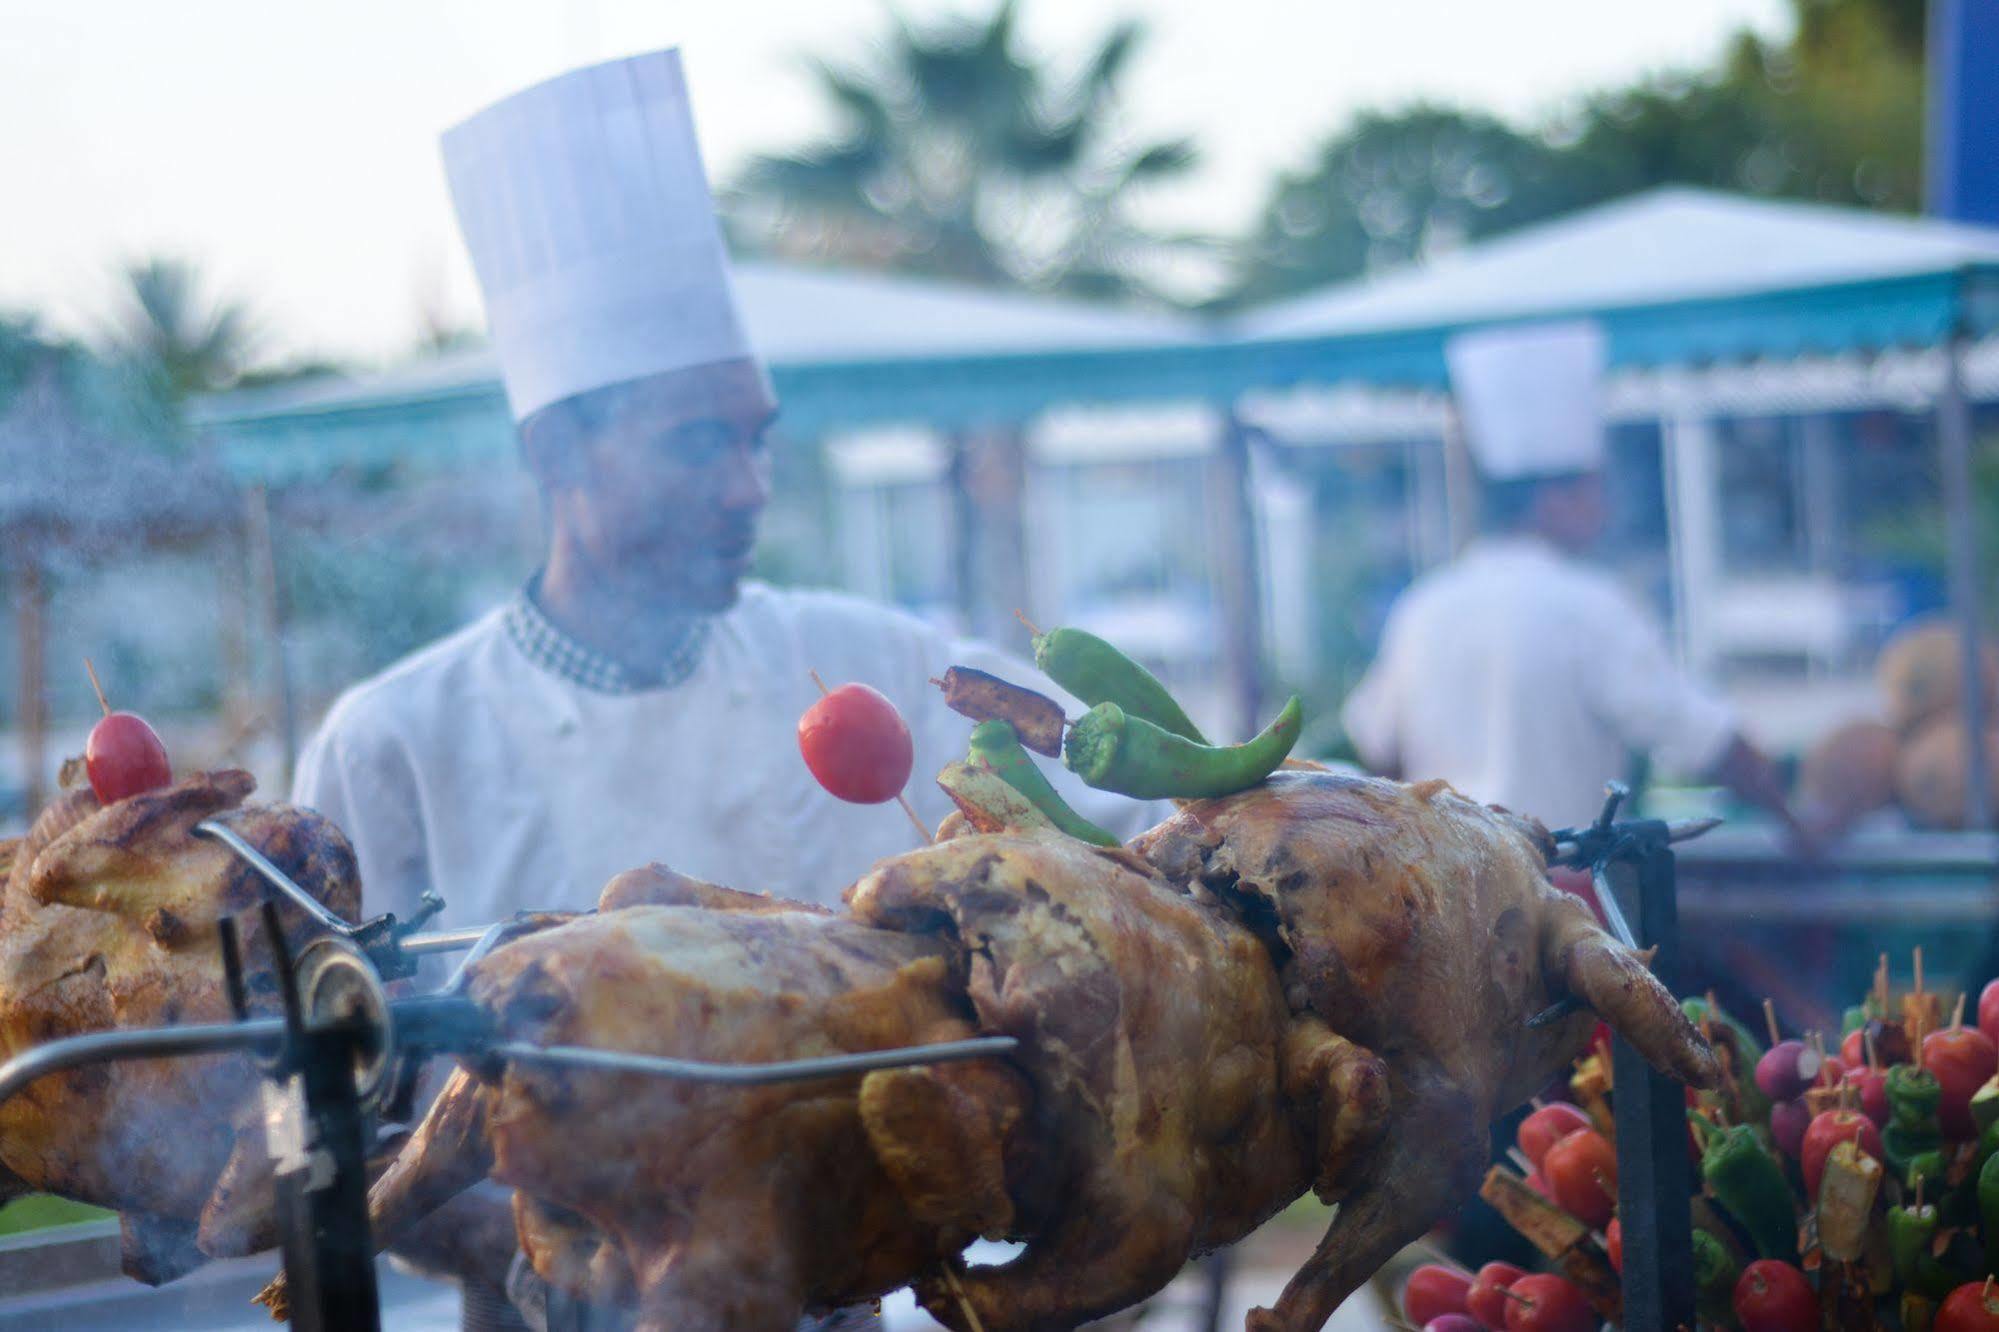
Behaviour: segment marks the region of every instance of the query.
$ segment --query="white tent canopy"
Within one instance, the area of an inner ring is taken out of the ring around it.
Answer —
[[[1288,338],[1426,328],[1828,286],[1946,272],[1973,264],[1999,262],[1999,231],[1828,205],[1764,200],[1713,191],[1675,187],[1658,189],[1476,244],[1417,265],[1262,306],[1238,319],[1231,330],[1241,337]]]

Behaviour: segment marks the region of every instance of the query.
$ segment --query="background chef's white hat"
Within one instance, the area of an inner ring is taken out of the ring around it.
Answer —
[[[1446,348],[1452,386],[1468,448],[1482,475],[1495,480],[1510,480],[1594,470],[1604,461],[1601,384],[1605,357],[1604,337],[1595,322],[1580,321],[1500,327],[1451,337]]]
[[[557,400],[609,384],[751,355],[735,303],[725,251],[697,144],[679,51],[667,50],[571,71],[505,98],[444,133],[442,146],[449,187],[480,286],[512,413],[517,421]]]

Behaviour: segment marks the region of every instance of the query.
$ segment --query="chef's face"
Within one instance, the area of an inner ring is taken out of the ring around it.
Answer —
[[[558,477],[548,483],[552,510],[569,540],[598,573],[659,604],[694,611],[720,611],[733,604],[752,560],[760,515],[771,493],[767,437],[777,408],[760,367],[747,360],[719,363],[617,386],[600,409],[589,412]]]
[[[1564,550],[1579,554],[1590,552],[1601,542],[1608,524],[1608,508],[1602,474],[1591,472],[1567,479],[1545,483],[1536,498],[1535,513],[1536,527],[1549,539]]]

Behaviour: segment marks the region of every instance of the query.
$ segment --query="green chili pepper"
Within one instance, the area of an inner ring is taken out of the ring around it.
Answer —
[[[1122,845],[1116,837],[1081,816],[1061,798],[1021,744],[1013,725],[997,719],[980,722],[972,731],[968,762],[989,768],[1044,813],[1062,832],[1098,846]]]
[[[1750,1125],[1737,1125],[1709,1132],[1701,1166],[1702,1176],[1715,1198],[1743,1227],[1761,1257],[1797,1262],[1797,1220],[1789,1184],[1779,1163],[1765,1148]],[[1690,1119],[1698,1126],[1707,1122],[1690,1112]]]
[[[1207,741],[1163,685],[1150,671],[1104,640],[1084,630],[1063,627],[1033,638],[1035,664],[1051,679],[1089,706],[1114,703],[1128,716],[1140,718],[1198,745]]]
[[[1692,1237],[1697,1302],[1695,1307],[1702,1318],[1716,1324],[1732,1324],[1734,1320],[1732,1305],[1733,1291],[1739,1277],[1739,1266],[1724,1244],[1711,1233],[1696,1229]]]
[[[1300,737],[1303,707],[1295,694],[1275,721],[1249,742],[1228,748],[1199,744],[1125,712],[1116,703],[1099,703],[1071,728],[1065,744],[1065,763],[1089,785],[1142,799],[1217,797],[1256,786],[1278,768]]]

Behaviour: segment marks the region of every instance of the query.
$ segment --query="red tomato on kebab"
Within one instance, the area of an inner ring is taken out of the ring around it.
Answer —
[[[85,762],[89,782],[100,803],[105,805],[172,784],[171,766],[163,743],[150,724],[134,713],[112,711],[89,661],[84,663],[104,715],[92,729],[86,741]]]
[[[1533,1166],[1539,1168],[1549,1148],[1572,1132],[1593,1127],[1593,1123],[1585,1112],[1569,1102],[1552,1101],[1537,1108],[1522,1121],[1516,1135],[1517,1145]]]
[[[1945,1137],[1961,1141],[1975,1136],[1979,1130],[1970,1113],[1970,1099],[1999,1069],[1999,1050],[1980,1029],[1963,1025],[1964,997],[1960,996],[1951,1026],[1926,1034],[1921,1041],[1921,1066],[1935,1076],[1942,1090],[1939,1117]]]
[[[1403,1312],[1409,1322],[1420,1327],[1444,1315],[1466,1313],[1468,1295],[1473,1282],[1469,1274],[1438,1264],[1426,1264],[1415,1269],[1408,1278],[1402,1297]]]
[[[1944,1301],[1932,1325],[1934,1332],[1999,1332],[1999,1290],[1989,1275],[1983,1282],[1965,1283],[1954,1289]]]
[[[850,683],[828,691],[803,714],[798,725],[798,739],[803,759],[817,781],[833,796],[852,803],[879,804],[896,798],[907,784],[913,768],[913,744],[907,724],[893,704],[881,693],[864,684]]]

